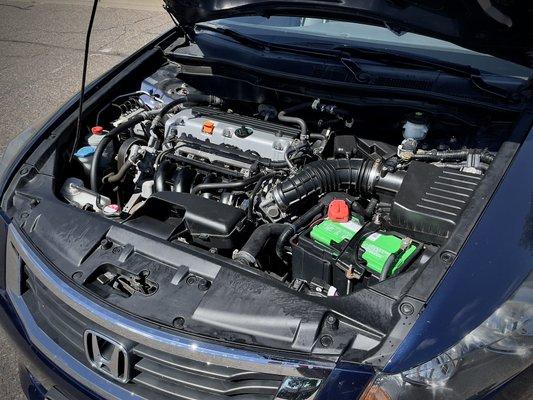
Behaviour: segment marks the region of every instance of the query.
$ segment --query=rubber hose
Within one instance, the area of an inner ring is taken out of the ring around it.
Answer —
[[[259,161],[258,159],[258,164],[265,167],[275,169],[280,169],[288,167],[286,161],[282,160],[278,161],[274,161],[265,159],[260,159]]]
[[[313,109],[319,112],[328,114],[333,115],[338,118],[344,120],[353,120],[353,117],[351,113],[335,105],[330,105],[321,103],[320,100],[317,100],[312,103],[312,109]]]
[[[276,187],[273,192],[274,198],[279,208],[284,210],[300,202],[309,198],[313,198],[323,194],[350,188],[360,191],[368,192],[373,189],[374,182],[371,181],[370,173],[373,163],[362,159],[340,159],[338,160],[321,160],[310,163],[301,168],[295,175],[285,180]]]
[[[375,209],[379,202],[378,201],[376,198],[372,198],[367,205],[366,209],[364,210],[364,214],[365,216],[370,218],[373,214]]]
[[[461,160],[465,160],[470,152],[467,150],[456,150],[452,151],[441,151],[431,152],[419,154],[414,154],[412,157],[413,160],[430,161],[452,160],[453,159]]]
[[[278,238],[276,245],[276,253],[279,258],[283,260],[284,252],[284,248],[286,244],[294,234],[298,233],[301,229],[305,227],[318,215],[322,213],[325,207],[323,204],[319,203],[314,206],[301,216],[295,220],[292,224],[285,224],[285,228]]]
[[[466,160],[469,154],[475,154],[475,150],[467,150],[460,150],[438,151],[429,152],[420,154],[414,154],[412,158],[413,160],[430,161],[461,160]],[[490,164],[494,160],[495,156],[488,152],[480,153],[480,161]]]
[[[100,160],[106,148],[115,136],[133,127],[144,120],[151,118],[155,114],[151,113],[141,113],[113,129],[107,134],[104,136],[98,145],[93,156],[90,173],[90,183],[92,191],[98,192],[99,184],[100,183],[98,174],[99,170]]]
[[[233,259],[248,265],[253,265],[257,256],[270,238],[280,235],[287,226],[284,224],[271,223],[262,225],[255,229],[248,240],[238,253],[237,252]]]
[[[366,208],[362,207],[360,203],[357,201],[353,201],[351,204],[351,209],[354,213],[358,214],[367,218],[371,218],[378,203],[378,199],[372,198],[369,202]]]
[[[282,122],[291,123],[293,123],[299,125],[300,129],[300,139],[303,143],[307,141],[307,125],[305,121],[303,119],[296,117],[287,116],[288,111],[292,111],[290,110],[286,111],[282,111],[278,113],[278,120]]]
[[[366,209],[357,201],[353,201],[350,207],[353,212],[359,215],[366,216]]]
[[[116,183],[122,180],[129,168],[133,166],[133,163],[129,160],[127,160],[122,166],[116,174],[112,174],[105,177],[105,181],[109,183]]]

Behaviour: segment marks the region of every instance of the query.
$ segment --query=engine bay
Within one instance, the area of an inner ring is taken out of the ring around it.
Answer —
[[[186,243],[258,270],[298,292],[319,297],[343,296],[422,267],[452,235],[465,209],[473,199],[504,138],[499,126],[473,126],[457,118],[429,113],[423,110],[378,111],[366,115],[343,104],[312,98],[285,96],[279,101],[249,102],[202,91],[181,79],[179,64],[170,62],[143,79],[138,91],[121,94],[98,110],[82,141],[74,151],[75,167],[61,186],[59,195],[65,201],[79,208],[172,243]],[[102,270],[103,281],[127,291],[143,290],[140,281],[117,284],[122,275],[112,271]]]

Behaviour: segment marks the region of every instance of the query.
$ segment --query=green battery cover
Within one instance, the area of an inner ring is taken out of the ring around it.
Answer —
[[[417,246],[412,244],[402,251],[400,251],[402,244],[402,239],[394,235],[378,232],[376,232],[367,237],[361,244],[361,248],[364,250],[362,257],[366,262],[367,268],[376,274],[380,275],[389,256],[398,253],[396,261],[389,274],[389,276],[395,275],[404,265],[409,258],[416,250]],[[330,247],[334,244],[339,244],[346,240],[350,241],[363,226],[358,219],[354,218],[346,223],[342,223],[326,220],[312,228],[310,234],[311,238],[317,242]],[[332,249],[332,254],[338,253]]]
[[[385,264],[388,258],[391,254],[396,254],[400,249],[402,245],[402,239],[393,235],[376,232],[368,237],[362,242],[361,247],[364,251],[362,257],[366,262],[369,269],[379,275],[382,271]],[[397,254],[396,261],[390,271],[389,276],[395,275],[404,265],[409,258],[416,250],[417,246],[412,244]]]
[[[344,223],[335,222],[327,219],[323,221],[319,224],[313,227],[310,233],[311,238],[318,242],[328,246],[341,243],[345,240],[350,240],[362,228],[362,224],[359,223],[357,219],[353,218],[351,221]]]

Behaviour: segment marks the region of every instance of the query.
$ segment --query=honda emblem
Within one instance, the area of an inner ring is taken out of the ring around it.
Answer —
[[[130,364],[129,353],[123,345],[113,339],[91,330],[87,330],[84,334],[84,344],[86,356],[92,367],[98,371],[120,382],[125,383],[129,381],[130,377]]]

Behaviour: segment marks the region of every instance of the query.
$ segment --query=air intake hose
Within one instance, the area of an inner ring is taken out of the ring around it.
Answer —
[[[327,193],[350,189],[360,192],[371,193],[382,172],[382,168],[381,164],[367,160],[356,158],[354,159],[322,160],[316,161],[306,165],[293,176],[282,182],[274,189],[273,194],[275,201],[280,209],[285,210],[294,205],[309,198],[316,198],[321,195]]]

